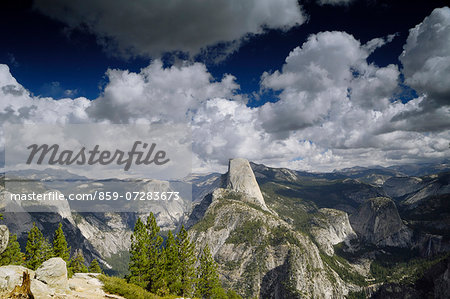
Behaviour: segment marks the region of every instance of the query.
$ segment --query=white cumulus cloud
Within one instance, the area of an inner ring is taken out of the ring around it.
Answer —
[[[424,21],[410,30],[403,52],[400,57],[403,67],[403,72],[405,76],[405,82],[420,93],[426,94],[429,97],[427,101],[430,106],[443,105],[449,105],[450,101],[450,7],[436,8]]]

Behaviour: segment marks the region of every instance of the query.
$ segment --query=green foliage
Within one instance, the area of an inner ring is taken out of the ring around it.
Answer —
[[[148,281],[147,289],[152,292],[157,293],[159,289],[162,291],[167,288],[167,283],[165,280],[164,265],[165,261],[165,257],[164,252],[160,249],[163,242],[163,238],[159,235],[160,229],[156,222],[156,218],[154,216],[151,212],[147,219],[146,227],[148,238],[148,250],[147,254],[148,260],[147,270],[149,283]]]
[[[119,251],[119,252],[115,254],[111,254],[111,256],[109,257],[104,257],[105,262],[113,268],[111,269],[104,269],[104,272],[110,276],[125,277],[129,274],[128,267],[129,269],[130,253],[127,249],[127,251]]]
[[[134,283],[155,293],[165,293],[168,289],[165,277],[165,263],[166,257],[161,247],[163,240],[159,233],[160,229],[156,222],[156,219],[151,212],[145,225],[140,219],[137,220],[131,239],[130,259],[129,268],[129,274],[127,277],[128,282]]]
[[[95,259],[93,259],[90,264],[88,270],[91,273],[101,273],[103,272],[97,260]]]
[[[18,235],[14,234],[9,239],[7,247],[4,252],[0,254],[0,266],[9,265],[22,265],[24,261],[25,255],[21,252],[20,245],[17,240],[17,236]]]
[[[299,241],[287,227],[281,225],[271,229],[270,239],[269,240],[269,244],[273,246],[277,246],[281,244],[285,244],[287,242],[293,245],[297,245],[300,249],[301,248],[303,247],[301,243]]]
[[[85,262],[84,256],[81,250],[77,250],[74,254],[74,255],[70,261],[69,264],[70,271],[73,273],[86,273],[88,272],[88,268],[86,267]]]
[[[357,292],[349,292],[347,296],[345,297],[348,299],[366,299],[367,297],[364,291],[361,291]]]
[[[198,296],[205,298],[217,298],[220,294],[221,298],[226,295],[221,286],[219,278],[217,271],[217,265],[212,256],[208,245],[206,245],[203,250],[200,259],[200,264],[197,276],[198,278],[196,291]]]
[[[129,265],[129,274],[127,278],[128,281],[137,285],[144,288],[148,285],[148,263],[149,265],[148,250],[149,236],[147,235],[147,231],[144,223],[138,218],[134,228],[133,234],[131,236],[130,260]]]
[[[64,234],[62,229],[62,225],[60,222],[57,230],[56,228],[53,239],[53,253],[55,257],[61,257],[64,261],[68,262],[70,258],[70,248],[68,248],[67,242]]]
[[[226,294],[228,299],[242,299],[242,297],[237,293],[233,290],[228,290]]]
[[[195,276],[195,249],[194,245],[189,238],[188,234],[183,225],[180,231],[177,235],[176,244],[178,249],[179,267],[180,282],[181,282],[179,295],[184,296],[191,296],[193,292]]]
[[[226,241],[226,243],[236,244],[240,244],[245,243],[253,246],[257,244],[259,234],[257,233],[264,224],[261,219],[255,221],[251,220],[247,220],[233,230],[230,235]]]
[[[122,287],[114,293],[121,294],[126,293],[134,288],[131,284],[138,286],[141,290],[146,289],[148,294],[155,294],[159,296],[167,296],[171,294],[186,297],[192,297],[194,291],[203,298],[228,298],[227,293],[221,287],[217,270],[217,266],[208,248],[204,249],[197,274],[195,268],[196,261],[194,245],[191,241],[186,230],[183,225],[175,239],[172,232],[168,231],[165,247],[162,247],[163,240],[160,234],[160,229],[153,214],[151,212],[145,224],[138,218],[131,239],[129,273],[126,278],[128,284],[121,281]],[[229,291],[231,298],[240,298],[235,292]]]
[[[344,281],[353,283],[360,286],[365,286],[368,284],[365,280],[364,276],[351,269],[351,268],[347,261],[343,258],[336,255],[331,257],[324,253],[320,253],[320,256],[323,262],[324,262],[340,276]]]
[[[450,253],[441,255],[432,259],[419,257],[417,258],[411,258],[405,262],[401,256],[395,257],[395,253],[392,253],[393,248],[389,248],[390,255],[382,254],[377,255],[376,260],[371,263],[370,270],[371,275],[374,277],[376,282],[408,284],[413,283],[423,277],[425,272],[431,267],[442,260],[450,256]]]
[[[167,282],[167,286],[170,292],[174,294],[180,294],[181,285],[180,266],[180,262],[178,254],[179,254],[177,244],[174,236],[171,231],[169,231],[164,252],[165,252],[165,279]]]
[[[196,231],[203,232],[204,232],[208,229],[214,225],[215,215],[211,210],[210,212],[206,213],[201,221],[197,222],[193,227]]]
[[[106,292],[119,295],[129,299],[153,299],[158,298],[156,295],[152,294],[143,288],[135,284],[129,283],[124,279],[102,275],[100,275],[99,278],[103,284],[103,290]]]
[[[33,226],[29,232],[26,246],[26,251],[25,255],[26,259],[26,266],[31,269],[35,270],[46,260],[52,257],[53,251],[48,241],[44,238],[42,233],[34,222]]]

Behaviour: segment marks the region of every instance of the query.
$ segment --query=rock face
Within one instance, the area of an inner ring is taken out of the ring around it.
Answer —
[[[9,231],[6,225],[0,225],[0,253],[2,253],[6,248],[8,244],[9,240]]]
[[[68,291],[69,289],[67,274],[66,262],[62,258],[56,257],[58,258],[52,258],[44,262],[36,271],[36,279],[37,279],[47,284],[49,287],[58,291]]]
[[[383,188],[387,195],[392,198],[399,197],[412,193],[420,189],[423,185],[422,179],[414,177],[393,177],[387,180],[383,183]]]
[[[189,231],[191,239],[195,241],[198,256],[207,244],[219,266],[220,277],[226,288],[232,288],[240,292],[244,297],[273,298],[343,298],[348,292],[347,286],[337,274],[327,264],[322,261],[319,250],[315,244],[305,235],[293,229],[293,227],[267,208],[258,184],[247,160],[241,159],[231,159],[229,165],[229,170],[226,176],[225,188],[219,188],[207,196],[203,200],[194,210],[190,218],[192,226]],[[336,238],[341,239],[353,234],[351,229],[338,227],[335,231]],[[348,218],[338,212],[336,217],[346,222],[343,226],[348,225]]]
[[[224,198],[216,198],[207,209],[203,219],[192,227],[189,231],[191,239],[196,240],[196,248],[198,255],[207,243],[215,259],[218,263],[220,276],[226,288],[230,287],[238,291],[246,298],[254,297],[269,298],[343,298],[347,291],[345,283],[321,259],[318,248],[305,236],[293,230],[290,225],[285,222],[276,215],[247,204],[245,200],[237,199],[229,194],[223,193]]]
[[[245,194],[247,199],[248,200],[261,206],[264,210],[268,210],[252,169],[249,163],[246,159],[237,158],[235,159],[230,159],[229,162],[228,172],[226,182],[226,189]]]
[[[350,224],[347,213],[342,211],[326,208],[319,209],[319,217],[315,217],[312,225],[311,232],[319,246],[325,253],[331,256],[334,254],[334,250],[333,245],[343,242],[348,243],[352,239],[358,238]]]
[[[351,225],[357,234],[364,240],[380,246],[391,246],[404,247],[409,246],[412,235],[412,232],[403,223],[400,217],[395,204],[391,199],[384,197],[379,197],[377,198],[373,198],[362,204],[357,212],[350,217],[350,221]]]

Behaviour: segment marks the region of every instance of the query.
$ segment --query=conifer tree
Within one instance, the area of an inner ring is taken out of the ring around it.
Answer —
[[[53,253],[55,257],[61,257],[66,263],[69,261],[70,257],[70,248],[68,248],[66,239],[64,233],[62,229],[62,225],[60,222],[58,227],[55,231],[53,239]]]
[[[129,265],[129,274],[127,278],[128,282],[133,283],[142,287],[146,288],[148,283],[148,270],[149,262],[148,258],[149,242],[149,238],[145,224],[138,218],[134,228],[133,234],[131,236],[130,260]]]
[[[147,219],[146,227],[149,240],[148,253],[147,251],[148,261],[148,282],[147,289],[153,293],[157,293],[159,289],[163,289],[166,288],[166,284],[164,272],[164,261],[165,257],[163,251],[162,253],[161,247],[163,240],[159,233],[160,229],[156,222],[156,218],[154,216],[151,212]]]
[[[44,238],[42,233],[34,222],[33,226],[29,232],[26,246],[26,251],[25,255],[26,259],[26,266],[31,269],[35,270],[46,260],[52,256],[52,249],[47,240]]]
[[[70,261],[69,263],[70,271],[73,273],[84,273],[88,272],[88,270],[84,263],[85,261],[84,256],[81,250],[82,249],[79,249],[75,251],[74,255]]]
[[[17,240],[17,236],[18,235],[14,234],[9,239],[7,247],[4,252],[0,254],[0,266],[9,265],[21,265],[24,263],[24,259],[25,255],[21,252],[20,245]]]
[[[195,264],[196,260],[195,255],[195,249],[194,245],[190,240],[186,230],[183,225],[180,231],[177,235],[176,241],[178,249],[179,268],[180,284],[180,290],[179,295],[184,296],[191,296],[193,292],[194,283],[195,279]]]
[[[90,264],[88,269],[90,273],[102,273],[102,269],[101,269],[99,264],[97,260],[95,259],[93,259]]]
[[[180,262],[178,254],[178,247],[175,239],[171,231],[169,231],[164,252],[165,252],[165,279],[167,283],[167,286],[171,294],[180,294],[181,288]]]
[[[212,256],[208,245],[206,245],[203,250],[200,259],[200,265],[198,269],[198,279],[196,291],[198,296],[205,298],[213,298],[220,297],[216,295],[224,293],[223,289],[221,287],[219,277],[217,271],[217,265]]]

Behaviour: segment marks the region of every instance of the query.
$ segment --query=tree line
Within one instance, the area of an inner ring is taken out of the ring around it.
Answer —
[[[52,242],[49,242],[43,235],[34,222],[33,225],[28,234],[25,252],[24,254],[21,250],[20,245],[17,240],[17,235],[15,234],[10,237],[7,247],[4,252],[0,254],[0,266],[9,265],[21,265],[33,270],[35,270],[41,266],[43,262],[53,257],[60,257],[66,262],[69,278],[74,273],[90,272],[95,273],[101,273],[102,270],[97,260],[93,259],[88,268],[86,267],[84,257],[81,250],[75,250],[71,258],[70,253],[70,248],[67,243],[64,233],[62,229],[62,224],[60,223],[58,227],[54,232]]]
[[[221,286],[217,270],[217,265],[207,245],[203,249],[198,261],[195,255],[195,245],[190,239],[184,225],[175,237],[170,230],[164,245],[160,229],[152,212],[144,223],[139,217],[136,223],[131,238],[129,273],[126,277],[127,281],[142,287],[155,294],[162,296],[172,294],[187,297],[195,296],[202,298],[241,298],[233,290],[225,291]]]

